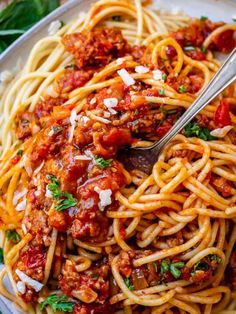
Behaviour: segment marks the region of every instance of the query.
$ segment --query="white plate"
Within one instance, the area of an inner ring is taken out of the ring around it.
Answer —
[[[12,69],[16,66],[16,62],[19,58],[23,61],[26,60],[33,45],[40,39],[48,35],[47,32],[49,26],[52,21],[59,19],[66,23],[67,21],[75,19],[81,11],[88,11],[90,4],[95,2],[95,0],[70,0],[64,5],[56,10],[36,25],[30,30],[22,36],[10,47],[2,54],[0,56],[0,72],[6,69]],[[232,16],[236,16],[236,0],[153,0],[154,6],[168,11],[177,12],[177,11],[184,12],[193,17],[207,16],[214,21],[224,21],[232,24]],[[11,302],[0,296],[0,311],[4,314],[20,314],[21,312],[16,310],[15,306]]]

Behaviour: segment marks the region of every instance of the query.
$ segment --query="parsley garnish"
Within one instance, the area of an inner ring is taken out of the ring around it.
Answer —
[[[179,88],[179,92],[181,93],[185,93],[187,90],[185,86],[183,85],[182,84]]]
[[[56,177],[54,176],[50,176],[50,179],[52,183],[48,184],[48,190],[51,192],[54,199],[58,199],[62,196],[62,192],[60,188],[60,183]]]
[[[219,264],[222,262],[222,259],[216,255],[214,254],[215,255],[210,255],[209,257],[211,261],[216,261],[218,265]]]
[[[134,113],[136,115],[138,115],[140,112],[137,108]]]
[[[65,209],[67,209],[76,205],[77,204],[77,200],[73,197],[73,195],[67,192],[65,192],[63,193],[60,188],[60,183],[56,177],[52,175],[48,175],[48,177],[51,181],[51,183],[47,185],[49,190],[52,194],[53,198],[57,200],[57,204],[56,204],[55,208],[57,211],[61,211]]]
[[[184,47],[184,50],[187,51],[194,51],[195,49],[195,47],[191,46],[188,46]]]
[[[73,308],[74,306],[72,301],[66,296],[65,295],[59,296],[55,294],[53,294],[49,296],[44,301],[40,303],[40,309],[43,310],[48,305],[51,307],[54,312],[58,311],[65,312],[73,312]]]
[[[169,260],[165,259],[166,260],[162,260],[161,265],[161,274],[163,274],[169,271],[170,267],[170,263]]]
[[[204,21],[208,19],[209,18],[205,16],[201,16],[200,19],[202,21]]]
[[[201,49],[202,52],[205,53],[207,49],[206,47],[202,46]]]
[[[177,279],[181,276],[182,273],[180,269],[182,269],[185,265],[185,263],[183,262],[175,262],[177,263],[172,263],[170,266],[170,271],[174,278]]]
[[[7,230],[6,232],[6,236],[9,241],[11,241],[16,244],[17,243],[21,240],[21,238],[19,234],[13,229],[11,230]]]
[[[18,156],[22,156],[23,154],[23,150],[18,150],[17,153]]]
[[[121,16],[117,15],[118,16],[112,16],[112,20],[119,22],[121,21]]]
[[[159,95],[164,95],[165,93],[166,92],[162,89],[159,90]]]
[[[131,278],[125,278],[124,281],[127,287],[130,291],[133,291],[134,289],[134,287],[131,281]]]
[[[60,134],[58,133],[62,132],[62,127],[58,126],[52,126],[51,129],[52,129],[54,134]]]
[[[164,73],[162,75],[162,80],[165,81],[166,81],[167,77],[167,75],[168,74]]]
[[[209,140],[213,140],[215,139],[210,133],[209,129],[200,127],[197,122],[191,122],[185,127],[184,131],[186,136],[189,137],[193,137],[195,136],[201,139],[206,141]]]
[[[110,166],[111,165],[113,160],[111,159],[106,160],[101,157],[97,156],[94,156],[94,159],[97,165],[102,168],[104,169]]]
[[[0,248],[0,264],[3,264],[4,262],[3,249],[4,248]]]
[[[64,198],[59,200],[58,199],[57,206],[55,207],[57,211],[61,211],[65,209],[67,209],[71,207],[76,206],[77,202],[77,200],[72,196],[73,195],[67,192],[64,192],[63,195]]]

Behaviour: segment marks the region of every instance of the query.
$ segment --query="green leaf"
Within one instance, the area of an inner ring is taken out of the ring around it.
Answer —
[[[172,264],[170,266],[170,271],[174,278],[177,279],[181,276],[181,270],[180,270]]]
[[[0,248],[0,264],[3,264],[4,262],[3,249],[4,248]]]
[[[209,18],[205,16],[201,16],[200,19],[202,21],[204,21],[208,19]]]
[[[6,232],[6,236],[9,241],[11,241],[16,244],[17,243],[21,240],[21,238],[19,234],[13,229],[11,230],[7,230]]]
[[[55,294],[53,294],[49,296],[44,301],[40,303],[40,309],[43,310],[46,306],[50,306],[54,312],[58,311],[65,312],[73,312],[73,308],[74,306],[73,302],[66,296],[64,295],[60,296]]]
[[[184,47],[184,50],[187,51],[194,51],[195,49],[195,47],[191,46],[188,46]]]
[[[207,50],[207,48],[203,46],[202,45],[201,50],[204,54]]]
[[[107,167],[111,166],[113,160],[111,159],[106,160],[101,157],[97,156],[94,156],[95,161],[97,165],[103,169],[107,168]]]
[[[166,92],[162,89],[160,90],[159,91],[159,95],[164,95],[165,93]]]
[[[57,205],[56,207],[55,207],[57,211],[61,211],[65,209],[67,209],[76,205],[77,205],[77,201],[73,196],[73,195],[67,192],[63,193],[63,195],[64,199],[62,199],[58,200]]]
[[[17,153],[18,156],[22,156],[23,154],[23,150],[18,150]]]
[[[56,177],[54,176],[49,175],[50,179],[52,183],[48,184],[48,190],[51,192],[54,199],[58,199],[62,196],[62,192],[60,188],[60,183]]]
[[[163,261],[162,259],[161,266],[161,274],[163,274],[169,271],[170,269],[170,264],[169,260],[165,259]]]
[[[196,122],[191,122],[185,127],[184,132],[187,137],[193,137],[195,136],[201,139],[206,141],[209,140],[215,140],[215,136],[214,138],[210,133],[210,132],[207,128],[203,128],[199,126]]]
[[[165,81],[166,81],[167,77],[167,75],[168,74],[164,73],[162,75],[162,80]]]
[[[185,86],[183,85],[182,84],[179,88],[179,93],[185,93],[187,90]]]
[[[134,289],[134,287],[131,281],[131,278],[125,278],[124,281],[127,287],[130,291],[133,291]]]
[[[209,256],[211,261],[216,261],[218,265],[219,264],[222,263],[222,259],[221,258],[214,254]]]
[[[195,272],[197,270],[208,270],[209,268],[209,267],[208,263],[204,262],[200,262],[202,261],[198,262],[199,263],[195,264],[194,268]]]

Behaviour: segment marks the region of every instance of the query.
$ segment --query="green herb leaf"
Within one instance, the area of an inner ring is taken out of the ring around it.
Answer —
[[[182,268],[186,265],[185,264],[184,262],[178,262],[170,264],[177,268]]]
[[[170,269],[170,264],[169,260],[165,259],[163,261],[162,259],[161,266],[161,274],[163,274],[169,271]]]
[[[23,150],[18,150],[17,153],[18,156],[22,156],[23,154]]]
[[[202,270],[208,270],[209,268],[209,267],[208,263],[204,262],[200,262],[202,261],[198,262],[198,263],[194,265],[194,269],[195,271]]]
[[[58,134],[62,132],[62,127],[58,126],[52,126],[51,129],[52,130],[54,134]]]
[[[170,271],[174,278],[177,279],[181,276],[181,270],[180,270],[172,264],[170,266]]]
[[[209,18],[205,16],[201,16],[200,19],[202,21],[204,21],[208,19]]]
[[[167,115],[170,115],[175,114],[179,111],[176,109],[171,109],[166,111]]]
[[[54,199],[58,199],[62,196],[62,192],[60,188],[60,183],[56,177],[54,176],[49,175],[50,177],[50,179],[52,183],[48,184],[48,190],[51,192]]]
[[[184,47],[184,50],[187,51],[194,51],[195,49],[195,47],[191,46],[188,46]]]
[[[182,84],[179,88],[179,92],[181,93],[185,93],[187,90],[185,86],[183,85]]]
[[[0,248],[0,264],[3,264],[4,262],[3,249],[4,248]]]
[[[110,166],[111,166],[113,160],[111,159],[106,160],[101,157],[97,156],[94,156],[95,161],[98,166],[104,169]]]
[[[167,77],[167,75],[168,74],[164,73],[162,75],[162,80],[165,81],[166,81]]]
[[[201,139],[206,141],[209,140],[213,140],[216,138],[211,135],[209,130],[207,128],[203,128],[199,126],[196,122],[191,122],[185,127],[184,131],[186,136],[189,137],[193,137],[195,136]]]
[[[127,287],[130,291],[133,291],[134,289],[134,287],[131,281],[131,278],[125,278],[124,281]]]
[[[138,115],[140,112],[137,108],[134,112],[135,115]]]
[[[57,311],[66,312],[73,312],[74,303],[66,296],[64,295],[60,296],[55,294],[53,294],[49,296],[44,301],[40,303],[40,309],[43,310],[44,310],[45,307],[49,305],[55,313]]]
[[[202,45],[201,50],[204,54],[207,50],[207,48],[203,46]]]
[[[220,264],[222,261],[222,259],[221,258],[214,254],[215,255],[211,255],[209,256],[211,261],[215,261],[218,263],[216,264]]]
[[[159,95],[164,95],[165,93],[166,92],[162,89],[160,90],[159,91]]]
[[[112,16],[112,20],[119,22],[121,21],[121,16],[117,15],[118,16]]]
[[[58,200],[56,207],[55,207],[57,211],[61,211],[65,209],[67,209],[76,205],[77,205],[77,201],[73,196],[73,195],[67,192],[65,192],[64,191],[63,196],[65,198]]]
[[[6,236],[9,241],[11,241],[16,244],[17,243],[21,240],[21,238],[19,234],[13,229],[11,230],[7,230],[6,232]]]

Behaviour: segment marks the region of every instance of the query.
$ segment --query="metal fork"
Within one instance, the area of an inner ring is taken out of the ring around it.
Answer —
[[[124,165],[128,170],[138,169],[148,174],[151,173],[153,166],[157,160],[159,155],[163,149],[190,121],[211,101],[236,79],[236,47],[221,67],[217,73],[195,101],[193,103],[178,120],[165,136],[159,141],[148,147],[144,148],[128,148],[123,150],[118,153],[118,158]]]

